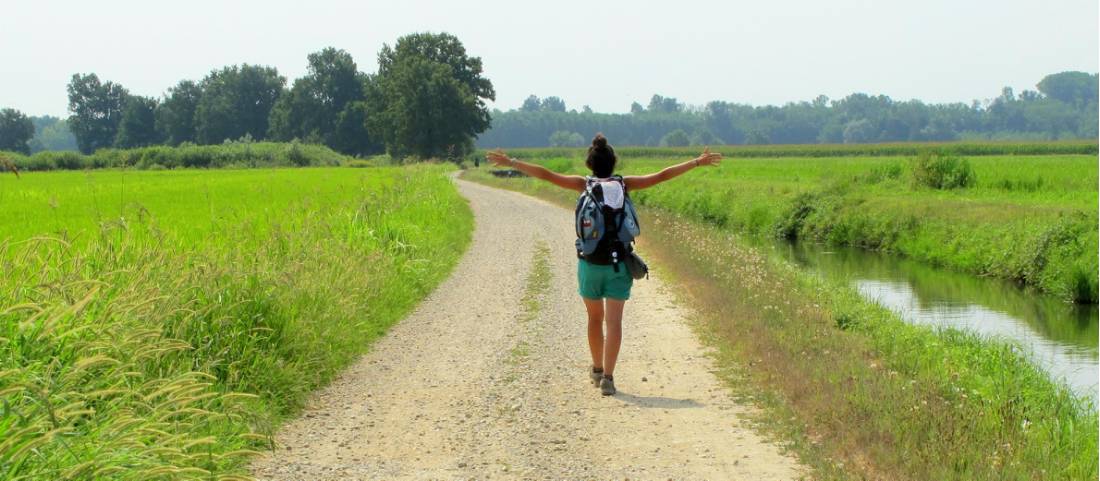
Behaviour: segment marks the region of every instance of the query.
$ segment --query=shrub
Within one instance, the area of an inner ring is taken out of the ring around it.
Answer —
[[[930,153],[925,152],[911,160],[911,173],[914,186],[927,187],[935,189],[944,189],[965,188],[973,185],[975,181],[975,176],[969,162],[965,159],[950,154]]]

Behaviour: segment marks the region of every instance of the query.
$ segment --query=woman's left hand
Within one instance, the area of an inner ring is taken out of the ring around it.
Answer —
[[[703,152],[700,156],[695,159],[696,165],[701,166],[709,165],[713,166],[717,166],[720,162],[722,158],[722,153],[714,153],[710,152],[709,147],[705,147]]]
[[[513,160],[504,153],[500,148],[494,151],[490,151],[486,153],[486,159],[493,164],[498,167],[505,167],[513,165]]]

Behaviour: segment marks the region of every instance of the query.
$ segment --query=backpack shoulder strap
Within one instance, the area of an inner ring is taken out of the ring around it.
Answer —
[[[621,175],[616,174],[611,177],[611,179],[621,184],[624,194],[625,197],[627,193],[627,186],[626,186],[624,177]]]

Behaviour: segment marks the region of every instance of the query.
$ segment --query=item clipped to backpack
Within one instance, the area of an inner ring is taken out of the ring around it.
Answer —
[[[617,273],[620,263],[624,264],[634,279],[648,278],[648,267],[633,250],[633,241],[641,233],[635,209],[627,191],[622,177],[616,175],[604,181],[590,176],[586,178],[585,190],[579,196],[575,210],[575,223],[577,238],[575,243],[578,257],[594,264],[612,265]]]

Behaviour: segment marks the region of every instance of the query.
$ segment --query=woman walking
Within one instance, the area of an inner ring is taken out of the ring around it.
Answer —
[[[613,376],[622,338],[622,319],[625,303],[629,298],[634,278],[624,264],[632,249],[629,244],[624,244],[618,234],[623,227],[623,216],[613,223],[614,216],[608,215],[604,233],[597,242],[586,245],[581,238],[578,242],[578,271],[579,293],[587,310],[588,324],[588,342],[592,359],[591,379],[604,396],[616,393]],[[500,150],[489,152],[485,157],[497,167],[510,167],[534,178],[547,181],[560,187],[591,195],[606,212],[620,212],[629,205],[629,192],[650,187],[678,176],[696,167],[711,165],[716,167],[722,158],[720,153],[711,153],[707,147],[699,157],[666,168],[658,172],[639,176],[614,176],[617,159],[615,152],[602,134],[597,134],[587,152],[586,166],[593,172],[590,177],[559,174],[540,166],[513,159]]]

